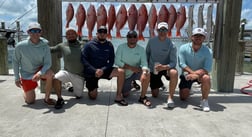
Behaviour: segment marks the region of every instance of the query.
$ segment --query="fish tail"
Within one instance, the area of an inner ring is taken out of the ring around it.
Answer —
[[[110,31],[107,36],[107,38],[111,40],[112,38]]]
[[[145,40],[142,34],[140,34],[138,38],[138,40],[141,40],[145,41]]]
[[[79,28],[77,34],[79,35],[77,36],[82,36],[82,32]]]
[[[181,34],[179,30],[177,32],[176,30],[176,35],[177,37],[181,37]]]
[[[172,32],[170,30],[168,33],[168,37],[171,38],[172,36]]]
[[[116,34],[116,38],[121,38],[121,36],[120,31],[117,31]]]
[[[70,27],[69,26],[69,22],[66,23],[66,28]]]

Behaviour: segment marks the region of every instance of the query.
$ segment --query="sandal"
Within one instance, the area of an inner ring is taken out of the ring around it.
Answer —
[[[151,102],[148,100],[146,96],[142,97],[144,98],[140,97],[138,101],[146,106],[150,107],[151,106]]]
[[[131,84],[132,84],[132,88],[135,88],[136,90],[140,90],[140,85],[135,82],[137,81],[133,80]]]
[[[114,100],[114,102],[119,104],[123,106],[127,106],[129,104],[123,99],[119,100]]]

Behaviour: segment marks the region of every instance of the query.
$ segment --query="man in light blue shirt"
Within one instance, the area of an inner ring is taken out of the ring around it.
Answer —
[[[202,28],[195,28],[192,33],[191,39],[192,41],[193,42],[182,45],[179,50],[179,65],[182,69],[183,73],[180,77],[181,80],[179,86],[180,91],[179,92],[181,101],[182,100],[184,100],[188,98],[190,94],[189,93],[193,82],[196,82],[201,83],[202,97],[202,99],[200,105],[202,107],[203,111],[210,111],[210,108],[208,104],[208,96],[210,91],[211,85],[209,73],[211,71],[212,67],[212,53],[208,47],[202,44],[206,36],[206,31]]]
[[[125,76],[124,85],[120,85],[124,87],[118,87],[118,89],[122,89],[121,91],[119,90],[117,92],[117,97],[115,98],[120,98],[121,94],[123,94],[123,97],[127,97],[130,93],[130,91],[132,88],[131,84],[133,80],[140,80],[141,82],[142,89],[140,97],[138,101],[143,104],[147,106],[151,106],[151,102],[147,99],[146,94],[150,79],[149,69],[148,68],[146,56],[145,49],[137,44],[138,39],[137,34],[137,32],[133,30],[134,31],[129,31],[127,34],[127,43],[122,44],[118,46],[116,53],[115,61],[115,65],[119,66],[118,71],[120,73],[125,73],[120,76]],[[120,101],[116,100],[114,101],[121,104]],[[122,92],[122,93],[119,92],[123,91]]]
[[[46,81],[45,88],[45,97],[44,101],[47,105],[51,106],[55,106],[55,102],[51,99],[50,98],[50,93],[52,86],[52,82],[54,74],[52,70],[50,69],[51,65],[51,57],[50,50],[48,45],[48,41],[40,37],[42,33],[41,27],[39,23],[31,23],[28,27],[27,33],[29,34],[29,38],[26,40],[19,42],[16,47],[14,52],[13,59],[13,66],[16,86],[20,88],[23,88],[24,92],[24,97],[25,101],[27,104],[31,104],[35,102],[35,89],[38,85],[37,82],[41,79]]]

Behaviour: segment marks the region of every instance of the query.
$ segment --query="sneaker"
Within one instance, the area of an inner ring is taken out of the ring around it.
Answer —
[[[165,86],[163,86],[158,89],[161,91],[166,91],[167,90]]]
[[[140,90],[140,85],[135,82],[137,81],[133,80],[131,84],[131,87],[137,89],[135,90]]]
[[[56,103],[55,105],[55,109],[61,109],[63,107],[64,103],[64,99],[63,98],[59,98]]]
[[[174,108],[175,106],[174,101],[172,99],[168,99],[167,103],[167,107],[170,108]]]
[[[200,106],[204,112],[209,112],[210,110],[209,103],[208,105],[208,100],[204,99],[200,102]]]
[[[49,98],[48,100],[44,99],[44,103],[49,107],[53,107],[55,105],[55,101],[56,100],[52,99]]]

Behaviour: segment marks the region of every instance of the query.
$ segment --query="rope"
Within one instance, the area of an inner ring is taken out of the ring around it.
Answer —
[[[240,92],[244,94],[248,94],[248,95],[252,96],[252,93],[250,92],[248,92],[244,91],[244,89],[252,87],[252,81],[251,79],[248,83],[248,85],[241,88]]]

